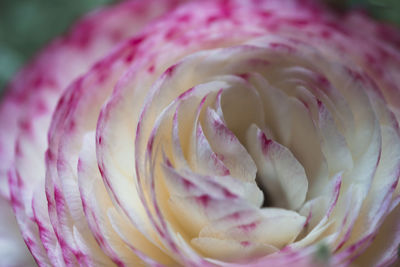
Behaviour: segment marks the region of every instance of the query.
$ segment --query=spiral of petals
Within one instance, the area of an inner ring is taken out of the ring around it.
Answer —
[[[54,42],[13,80],[0,109],[0,177],[3,207],[11,206],[26,244],[39,266],[261,266],[350,266],[389,266],[395,263],[400,239],[400,187],[398,183],[400,172],[400,75],[400,33],[355,12],[342,17],[329,11],[316,0],[223,0],[183,1],[163,0],[127,1],[95,12],[76,25],[69,35]]]

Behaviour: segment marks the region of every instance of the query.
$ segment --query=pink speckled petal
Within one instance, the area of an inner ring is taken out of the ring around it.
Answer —
[[[12,207],[24,240],[39,266],[213,266],[347,266],[353,263],[386,267],[395,263],[399,240],[399,197],[400,155],[399,104],[400,34],[391,28],[372,21],[356,11],[339,17],[315,0],[153,0],[147,1],[131,0],[94,12],[86,17],[66,36],[55,41],[14,79],[0,107],[0,206],[6,213],[7,241],[16,234],[7,205]],[[27,255],[24,246],[9,246],[10,255]],[[15,264],[32,260],[21,256]]]
[[[268,138],[254,123],[249,129],[247,135],[248,148],[257,165],[259,180],[262,187],[266,188],[267,196],[275,207],[287,208],[291,210],[296,210],[302,206],[306,198],[308,187],[308,180],[304,168],[287,148]]]

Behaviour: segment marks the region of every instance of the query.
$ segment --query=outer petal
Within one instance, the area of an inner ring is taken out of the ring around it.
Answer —
[[[12,267],[23,266],[30,266],[34,264],[31,256],[21,237],[20,230],[16,221],[15,216],[10,205],[8,200],[3,197],[0,197],[0,212],[2,220],[2,225],[0,228],[0,254],[1,262],[0,266],[8,266]]]
[[[58,258],[60,248],[51,226],[48,222],[48,215],[39,210],[47,206],[45,198],[41,197],[36,201],[36,219],[32,212],[31,203],[36,187],[43,187],[44,175],[44,170],[38,167],[43,166],[46,146],[46,136],[43,132],[49,125],[51,116],[62,90],[74,79],[81,74],[115,44],[125,39],[144,25],[148,20],[173,7],[178,1],[167,1],[159,0],[156,8],[151,8],[148,4],[141,1],[128,1],[115,7],[97,11],[83,19],[66,37],[56,40],[48,47],[26,68],[15,78],[2,105],[1,121],[0,155],[2,159],[0,164],[1,174],[0,179],[2,183],[7,180],[5,174],[12,163],[16,160],[17,171],[11,171],[10,186],[21,184],[13,187],[14,199],[19,199],[22,194],[24,199],[20,201],[21,206],[14,205],[20,226],[23,230],[26,243],[30,246],[35,247],[32,252],[40,264],[46,264],[46,253],[55,266],[64,260]],[[7,198],[9,194],[6,186],[2,188],[3,195]],[[34,160],[40,161],[34,167],[30,167]],[[39,234],[45,247],[38,243]],[[17,137],[18,139],[14,151],[14,141]],[[35,169],[35,173],[27,172],[29,170]],[[13,160],[14,154],[17,159]]]

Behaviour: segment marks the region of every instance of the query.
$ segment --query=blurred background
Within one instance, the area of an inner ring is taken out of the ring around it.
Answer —
[[[37,51],[50,40],[56,36],[61,34],[77,19],[85,13],[99,6],[111,4],[118,0],[0,0],[0,93],[11,76]],[[320,0],[326,2],[339,11],[344,11],[351,8],[363,9],[372,16],[380,20],[395,24],[400,28],[400,0]]]

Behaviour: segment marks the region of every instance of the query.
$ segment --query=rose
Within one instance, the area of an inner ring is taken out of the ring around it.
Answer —
[[[2,150],[2,170],[8,172],[9,197],[24,239],[39,265],[69,266],[136,265],[142,262],[151,266],[169,265],[204,266],[240,266],[333,265],[388,266],[395,262],[399,242],[399,187],[400,144],[398,124],[400,92],[397,87],[399,64],[399,33],[356,12],[340,18],[315,2],[298,0],[224,1],[192,1],[173,9],[175,2],[154,0],[153,2],[128,2],[104,12],[110,15],[109,21],[100,13],[89,16],[91,37],[87,38],[87,27],[78,26],[71,35],[44,52],[32,65],[16,77],[2,107]],[[128,36],[153,16],[130,16],[131,12],[142,13],[143,7],[152,10],[163,3],[157,14],[171,8],[167,14],[150,23],[128,40],[109,50],[114,42],[108,36]],[[104,57],[77,79],[98,57]],[[71,48],[76,42],[84,45],[77,51]]]

